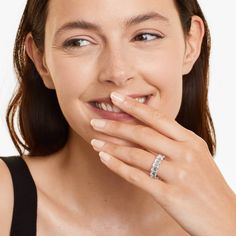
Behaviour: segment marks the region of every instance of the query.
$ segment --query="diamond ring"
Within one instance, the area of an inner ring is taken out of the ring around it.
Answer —
[[[163,159],[164,161],[165,156],[161,154],[158,154],[155,158],[152,165],[150,172],[150,177],[152,178],[156,178],[154,179],[158,178],[157,175],[158,171],[160,167],[160,165],[162,161]]]

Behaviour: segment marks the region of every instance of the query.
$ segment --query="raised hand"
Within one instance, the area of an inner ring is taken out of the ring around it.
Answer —
[[[236,235],[236,197],[223,178],[212,157],[204,140],[192,132],[183,127],[174,120],[170,120],[157,110],[140,103],[133,99],[116,93],[112,93],[111,97],[114,104],[124,111],[142,122],[145,125],[137,124],[129,124],[116,121],[100,119],[92,120],[91,123],[94,129],[105,134],[123,139],[138,145],[138,147],[123,146],[98,140],[92,140],[92,144],[97,152],[98,150],[102,161],[106,166],[129,182],[141,188],[153,196],[156,201],[173,217],[178,221],[181,226],[192,235],[200,235],[205,236],[216,235]],[[160,167],[157,174],[159,178],[151,178],[149,174],[154,160],[158,154],[164,155],[165,159],[160,162]]]

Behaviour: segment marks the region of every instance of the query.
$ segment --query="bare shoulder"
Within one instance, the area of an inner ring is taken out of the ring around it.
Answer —
[[[9,235],[11,225],[13,208],[13,188],[11,176],[9,171],[8,168],[4,162],[0,159],[0,221],[1,235],[6,236],[4,235]]]

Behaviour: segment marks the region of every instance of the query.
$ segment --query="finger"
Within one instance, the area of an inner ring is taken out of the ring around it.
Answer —
[[[142,171],[133,167],[128,165],[109,154],[104,152],[100,152],[99,155],[101,159],[102,162],[111,170],[123,178],[127,181],[136,186],[151,194],[154,197],[161,202],[165,194],[164,194],[167,188],[167,186],[165,183],[158,179],[154,179],[149,176]]]
[[[144,171],[149,174],[156,156],[144,150],[138,148],[132,147],[122,146],[100,140],[92,139],[91,143],[94,149],[99,152],[105,152],[132,166],[136,167]],[[172,167],[170,164],[169,165],[166,157],[165,160],[166,161],[162,161],[162,165],[158,171],[158,176],[163,180],[169,181],[167,180],[171,179],[169,178],[173,172]]]
[[[113,92],[111,95],[112,102],[121,109],[127,113],[133,116],[144,123],[153,128],[164,135],[167,136],[172,139],[179,141],[183,141],[187,140],[191,134],[193,133],[179,124],[174,120],[170,120],[170,119],[166,117],[159,111],[145,104],[143,104],[129,97]]]
[[[160,153],[171,158],[175,158],[178,154],[178,149],[181,154],[181,150],[180,144],[173,140],[157,132],[151,128],[145,126],[129,124],[115,121],[102,119],[92,119],[91,124],[95,130],[105,133],[111,136],[120,138],[131,142],[139,145],[143,148],[152,152],[156,153]]]

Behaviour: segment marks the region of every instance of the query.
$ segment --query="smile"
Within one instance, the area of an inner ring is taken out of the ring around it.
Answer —
[[[130,115],[123,111],[113,104],[110,98],[108,97],[104,97],[102,98],[98,98],[88,102],[90,110],[100,118],[113,120],[122,121],[126,121],[135,119],[134,117]],[[153,95],[149,93],[148,95],[126,95],[134,99],[140,103],[144,104],[148,104],[150,100]],[[93,115],[92,115],[93,117],[95,116]]]
[[[102,110],[109,112],[120,113],[123,111],[121,110],[116,106],[110,103],[102,102],[93,102],[92,105],[101,110]],[[143,104],[147,101],[148,97],[149,96],[146,96],[142,97],[136,98],[134,99],[140,103],[144,103]]]

